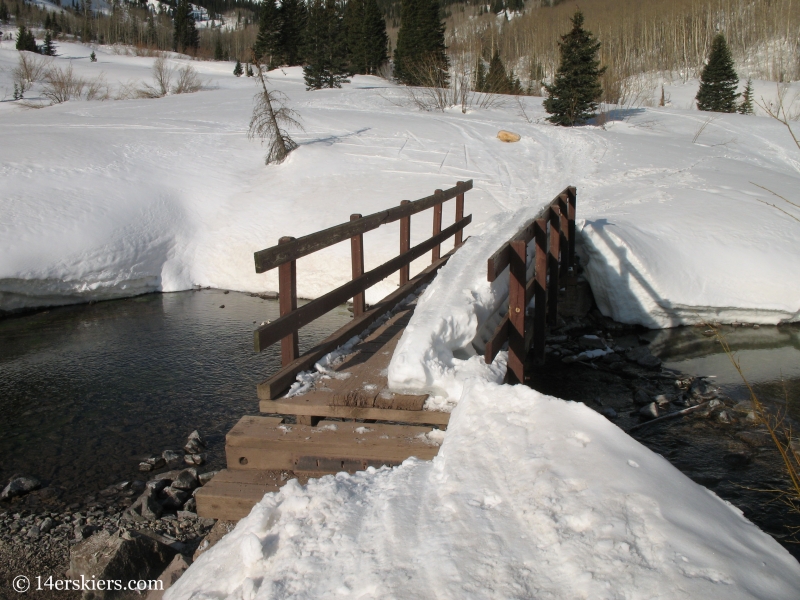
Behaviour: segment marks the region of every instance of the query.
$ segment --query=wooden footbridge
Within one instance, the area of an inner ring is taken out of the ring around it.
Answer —
[[[244,416],[226,436],[227,467],[196,493],[199,516],[230,520],[242,519],[266,492],[276,491],[292,475],[304,483],[308,478],[342,471],[355,472],[371,466],[396,465],[411,456],[428,460],[438,453],[438,436],[431,429],[446,429],[450,413],[425,410],[426,395],[402,395],[388,388],[387,368],[404,329],[413,314],[413,305],[398,307],[401,302],[435,277],[436,273],[464,243],[463,230],[471,221],[471,215],[464,216],[465,193],[472,189],[472,180],[415,201],[403,201],[399,206],[367,216],[353,214],[349,222],[299,238],[282,237],[278,245],[255,253],[256,273],[278,268],[280,318],[255,330],[255,351],[261,351],[280,341],[282,368],[257,388],[261,416]],[[503,345],[509,344],[508,379],[512,382],[525,382],[526,360],[543,361],[546,327],[557,319],[559,290],[574,277],[576,189],[570,186],[501,246],[488,262],[488,278],[490,282],[509,272],[509,296],[498,325],[485,347],[485,361],[490,364]],[[298,308],[297,304],[295,260],[349,239],[351,245],[352,281]],[[399,256],[365,273],[363,233],[400,220]],[[352,299],[354,319],[303,354],[298,351],[298,329]],[[299,373],[311,369],[324,356],[359,334],[362,338],[333,370],[333,377],[320,378],[313,389],[302,395],[285,395]],[[410,244],[411,215],[433,209],[432,237],[412,248]],[[364,294],[367,289],[399,270],[400,287],[373,306],[366,307]],[[443,204],[455,198],[455,223],[443,229]],[[412,278],[410,262],[430,252],[431,264]],[[441,244],[452,237],[454,249],[442,255]]]

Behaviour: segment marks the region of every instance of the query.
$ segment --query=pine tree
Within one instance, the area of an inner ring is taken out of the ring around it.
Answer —
[[[606,67],[599,68],[598,52],[601,45],[591,33],[583,29],[584,18],[581,12],[577,11],[572,18],[572,30],[562,36],[559,45],[561,59],[559,67],[552,84],[545,86],[548,94],[543,104],[546,111],[553,116],[547,118],[552,123],[564,126],[571,126],[584,123],[588,119],[592,117],[602,93],[600,78]]]
[[[748,78],[744,92],[742,94],[742,99],[737,111],[741,114],[754,114],[753,101],[753,95],[752,80]]]
[[[343,26],[346,38],[349,69],[349,73],[370,74],[376,74],[382,65],[388,61],[386,25],[385,20],[379,8],[376,0],[348,0],[343,14]]]
[[[221,42],[221,34],[217,34],[215,42],[214,55],[214,61],[223,61],[226,59],[224,51]]]
[[[251,66],[249,62],[245,64],[245,73],[246,77],[253,77],[254,73]]]
[[[342,29],[342,16],[339,4],[334,0],[312,0],[309,6],[305,48],[304,54],[307,58],[307,63],[303,69],[307,89],[340,88],[342,83],[347,82],[346,75],[347,71],[346,48],[343,42]]]
[[[9,11],[7,6],[4,0],[0,0],[0,22],[5,23],[9,22],[10,16]]]
[[[440,6],[438,0],[401,0],[401,22],[394,54],[394,73],[398,80],[408,85],[421,85],[446,87],[449,79],[446,49],[444,38],[445,26],[440,17]]]
[[[242,73],[243,75],[243,70],[241,62],[237,59],[235,67],[233,71],[233,74],[237,77],[241,77]]]
[[[20,89],[17,83],[14,83],[13,94],[13,98],[14,100],[18,100],[23,99],[23,93]]]
[[[278,8],[274,0],[264,0],[261,5],[259,16],[259,31],[253,49],[254,55],[261,63],[273,66],[273,57],[276,56],[280,38],[281,24],[281,16]]]
[[[96,54],[93,50],[90,55],[90,62],[95,63],[93,62],[97,62]]]
[[[505,94],[510,93],[510,82],[504,66],[496,48],[490,62],[488,73],[486,77],[485,87],[484,91],[499,94]]]
[[[736,100],[739,95],[736,91],[739,82],[730,52],[724,37],[721,33],[713,39],[707,65],[702,70],[700,80],[700,87],[696,96],[697,106],[699,110],[731,113],[736,111]]]
[[[36,44],[35,38],[32,32],[23,25],[20,25],[19,28],[16,41],[16,49],[20,51],[39,52],[39,48]]]
[[[482,59],[479,55],[476,66],[475,73],[474,89],[479,92],[486,92],[486,71]]]
[[[296,66],[302,64],[303,57],[302,52],[304,36],[307,20],[307,12],[305,3],[301,0],[283,0],[279,11],[280,29],[276,46],[276,65]]]
[[[146,43],[150,46],[155,46],[157,42],[157,33],[154,21],[154,17],[152,13],[148,15],[146,31],[145,35]]]
[[[199,38],[194,19],[191,5],[189,0],[178,0],[173,17],[174,23],[173,46],[173,50],[184,53],[188,50],[191,51],[196,51],[199,46]]]
[[[503,0],[492,0],[490,9],[492,13],[498,15],[503,12],[505,8]]]
[[[52,40],[52,36],[50,30],[47,30],[46,32],[43,46],[41,48],[41,54],[48,56],[55,56],[55,46]]]

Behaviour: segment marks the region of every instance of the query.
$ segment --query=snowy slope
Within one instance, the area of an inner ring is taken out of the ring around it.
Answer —
[[[800,264],[794,239],[797,222],[756,200],[760,198],[787,204],[748,182],[761,184],[788,198],[797,184],[799,157],[786,131],[769,119],[729,115],[719,117],[692,143],[705,114],[677,109],[644,109],[599,128],[562,129],[524,119],[515,103],[487,110],[423,113],[412,106],[402,90],[377,78],[357,77],[345,89],[305,92],[299,68],[273,73],[273,83],[286,93],[302,115],[305,131],[296,135],[300,147],[283,166],[263,167],[263,148],[245,137],[255,83],[232,76],[230,63],[192,62],[214,88],[196,94],[145,100],[93,102],[77,101],[36,111],[0,102],[0,125],[4,133],[0,232],[0,308],[80,301],[158,290],[171,291],[198,285],[254,291],[275,290],[276,274],[255,275],[251,252],[275,243],[281,235],[300,235],[347,220],[352,212],[370,213],[472,177],[476,184],[466,203],[475,218],[469,235],[490,231],[499,238],[569,183],[577,186],[590,279],[602,309],[619,320],[659,327],[707,316],[763,322],[796,319],[800,304]],[[88,63],[89,48],[63,43],[56,65],[71,61],[77,74],[89,78],[102,73],[111,86],[150,79],[152,59],[116,55],[99,48],[97,63]],[[349,278],[348,246],[343,244],[325,253],[299,261],[299,293],[312,298]],[[397,253],[392,228],[366,236],[368,268]],[[18,59],[10,41],[0,43],[0,87],[10,97],[10,70]],[[501,144],[494,136],[501,127],[514,129],[524,136],[519,144]],[[420,241],[429,230],[430,214],[415,218],[411,234]],[[525,99],[528,117],[539,122],[543,116],[539,99]],[[391,278],[368,293],[371,300],[384,296],[397,282]]]

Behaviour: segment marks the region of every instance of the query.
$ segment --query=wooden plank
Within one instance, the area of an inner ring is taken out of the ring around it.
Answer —
[[[433,228],[432,235],[435,236],[441,232],[442,224],[442,204],[437,204],[433,209]],[[441,245],[436,245],[432,251],[432,263],[437,261],[440,257]],[[442,190],[436,190],[436,193],[442,193]]]
[[[548,320],[551,324],[555,324],[557,320],[558,295],[559,287],[559,268],[560,234],[560,210],[556,207],[551,207],[549,220],[550,226],[548,260],[548,273],[549,277],[548,298]]]
[[[511,256],[509,272],[509,308],[508,315],[509,319],[508,336],[509,347],[508,358],[508,373],[513,375],[518,383],[524,382],[524,365],[526,353],[525,343],[526,277],[526,263],[527,245],[524,240],[516,240],[511,243]]]
[[[401,255],[349,282],[266,325],[257,328],[254,333],[254,347],[257,352],[262,351],[280,339],[287,336],[338,306],[356,294],[367,289],[430,250],[437,244],[452,236],[457,230],[462,229],[471,222],[471,215],[447,228],[438,235],[423,242]]]
[[[576,232],[575,228],[576,212],[576,188],[572,186],[567,188],[567,192],[569,200],[569,210],[568,214],[569,230],[569,256],[568,254],[569,267],[575,267],[575,256]]]
[[[308,369],[324,356],[354,336],[358,335],[395,306],[402,300],[422,285],[434,278],[439,268],[446,263],[455,252],[455,248],[434,264],[429,266],[404,286],[400,287],[390,294],[359,317],[342,327],[305,353],[291,364],[284,367],[265,381],[259,384],[257,390],[259,399],[268,401],[275,398],[289,388],[298,373]]]
[[[261,400],[259,404],[261,413],[272,414],[293,415],[362,420],[371,420],[418,424],[447,425],[450,417],[450,413],[424,410],[411,410],[331,406],[331,392],[312,392],[303,395],[290,398],[280,398],[276,400]]]
[[[400,254],[401,256],[407,253],[410,249],[410,215],[400,219]],[[399,268],[399,283],[401,286],[407,283],[410,278],[410,265],[407,263]],[[401,202],[401,206],[409,204],[410,201],[405,200]]]
[[[254,505],[260,501],[266,493],[278,491],[282,484],[279,477],[279,473],[258,471],[234,471],[226,469],[219,472],[211,481],[196,492],[197,513],[199,517],[236,521],[248,515]]]
[[[457,222],[463,219],[464,213],[464,194],[463,192],[456,195],[455,222]],[[454,247],[456,248],[463,244],[463,230],[456,233],[454,241]],[[456,185],[462,185],[465,183],[460,181]]]
[[[423,211],[472,189],[474,183],[470,180],[466,182],[460,182],[454,187],[446,190],[440,195],[435,194],[400,206],[366,216],[356,222],[351,222],[339,225],[295,239],[291,244],[274,246],[254,253],[256,274],[266,272],[288,261],[297,259],[337,243],[378,228],[384,224],[390,223]]]
[[[568,216],[569,212],[568,197],[567,193],[563,193],[559,196],[560,224],[560,278],[564,279],[568,276],[569,262],[569,225]]]
[[[430,427],[368,423],[370,424],[323,421],[316,427],[305,425],[276,425],[262,421],[262,417],[248,417],[242,418],[226,436],[226,455],[229,469],[282,470],[328,472],[364,470],[367,466],[395,465],[412,456],[425,460],[432,458],[438,453],[438,446],[425,441],[423,435],[431,431]]]
[[[508,339],[509,325],[509,315],[506,314],[496,328],[492,336],[488,341],[485,347],[484,358],[486,364],[491,364],[499,351]]]
[[[535,253],[534,257],[535,263],[533,296],[535,300],[533,326],[533,357],[535,362],[540,365],[544,363],[545,351],[546,323],[547,291],[547,241],[546,222],[543,218],[536,221],[534,232]]]
[[[280,266],[279,271],[279,308],[281,316],[285,316],[296,310],[297,306],[296,275],[296,264],[293,260]],[[288,365],[298,357],[299,353],[299,344],[298,331],[296,330],[281,338],[281,362],[282,366]],[[282,237],[279,241],[280,244],[286,244],[291,242],[294,238],[288,237]]]
[[[351,249],[352,279],[354,280],[364,274],[363,234],[359,234],[351,237]],[[356,318],[365,312],[365,296],[364,292],[359,292],[353,296],[353,314]],[[361,214],[352,214],[349,220],[355,221],[363,217]]]

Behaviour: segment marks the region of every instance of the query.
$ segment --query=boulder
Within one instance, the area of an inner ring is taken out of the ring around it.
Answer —
[[[160,600],[163,598],[165,591],[171,587],[189,567],[189,563],[186,557],[181,554],[176,554],[173,559],[159,577],[158,580],[161,582],[160,589],[154,589],[146,596],[147,600]]]
[[[219,471],[209,471],[211,472],[204,473],[199,475],[198,480],[201,486],[205,486]]]
[[[639,410],[639,414],[644,418],[649,420],[657,418],[659,415],[658,405],[654,402],[651,403],[643,407]]]
[[[653,369],[658,368],[661,364],[661,360],[653,355],[652,354],[647,346],[639,346],[628,349],[625,355],[628,360],[636,363],[643,367]]]
[[[117,532],[113,534],[103,530],[72,547],[70,551],[69,569],[66,574],[70,579],[99,580],[118,580],[122,581],[155,579],[175,556],[176,550],[150,537],[139,535],[133,532]],[[82,599],[87,600],[97,600],[123,597],[126,592],[118,591],[95,590],[83,592]]]
[[[603,339],[596,335],[584,335],[577,340],[581,349],[606,349],[606,343]]]
[[[195,469],[185,469],[178,474],[178,475],[172,482],[171,487],[178,489],[191,491],[200,485],[197,479],[197,473]]]
[[[22,496],[41,487],[41,482],[33,477],[17,475],[12,478],[0,494],[0,500],[8,501],[15,497]]]

